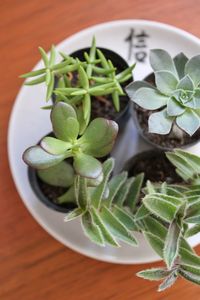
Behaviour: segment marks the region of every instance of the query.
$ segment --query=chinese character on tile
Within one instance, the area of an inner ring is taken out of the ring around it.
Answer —
[[[138,33],[137,34],[133,28],[131,28],[129,33],[127,37],[125,39],[126,43],[127,41],[129,46],[128,49],[128,60],[132,60],[133,56],[134,57],[136,61],[144,63],[147,55],[146,47],[147,49],[146,40],[149,36],[144,30],[142,30]]]

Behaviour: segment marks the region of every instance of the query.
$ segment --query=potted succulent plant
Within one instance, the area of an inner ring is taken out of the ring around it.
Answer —
[[[193,283],[200,284],[200,259],[187,242],[187,237],[192,236],[200,231],[200,157],[177,149],[166,153],[167,160],[163,153],[159,154],[162,163],[158,163],[156,168],[151,168],[150,163],[155,160],[149,158],[159,156],[154,151],[141,157],[137,157],[135,161],[131,160],[125,170],[113,176],[114,161],[112,157],[107,158],[113,147],[118,131],[118,126],[115,121],[106,119],[101,116],[93,118],[91,111],[93,96],[109,96],[106,101],[113,99],[117,111],[119,107],[119,94],[123,92],[119,84],[130,79],[133,66],[119,73],[115,72],[115,66],[102,55],[101,51],[96,51],[94,39],[89,55],[85,54],[85,61],[62,54],[64,60],[55,65],[55,50],[53,46],[49,58],[42,48],[40,49],[45,65],[43,69],[26,74],[22,77],[41,76],[27,84],[37,84],[45,81],[47,88],[47,100],[54,94],[54,103],[46,108],[51,109],[51,118],[53,133],[42,138],[38,144],[27,149],[23,155],[23,159],[29,166],[29,176],[30,182],[39,200],[51,208],[66,213],[64,220],[68,222],[76,218],[80,218],[83,231],[90,240],[100,246],[110,245],[114,247],[120,247],[120,240],[133,246],[137,246],[138,242],[134,233],[141,233],[165,263],[166,267],[141,271],[136,275],[151,280],[164,280],[159,287],[160,291],[170,287],[180,275]],[[156,89],[148,86],[149,95],[158,93]],[[195,90],[191,97],[198,94],[197,82]],[[131,84],[127,89],[128,93],[134,90]],[[146,86],[139,84],[135,86]],[[98,75],[94,76],[93,71]],[[183,113],[187,112],[187,107]]]
[[[134,110],[133,115],[140,132],[144,138],[158,148],[167,149],[171,149],[177,147],[187,147],[199,140],[200,134],[200,109],[200,90],[199,86],[200,82],[200,54],[189,59],[182,53],[178,54],[173,59],[166,50],[160,49],[155,49],[150,51],[150,63],[154,72],[145,78],[144,81],[137,81],[133,82],[126,87],[126,91],[131,99],[134,103]]]
[[[124,90],[125,86],[132,80],[132,74],[135,64],[129,67],[125,60],[115,52],[104,48],[96,48],[95,38],[93,38],[91,48],[85,48],[68,55],[64,53],[60,53],[62,60],[60,63],[55,63],[56,59],[56,54],[54,46],[52,45],[50,59],[42,48],[39,48],[45,67],[39,70],[30,72],[21,76],[23,78],[37,77],[37,78],[26,82],[25,85],[33,85],[45,82],[47,87],[46,99],[47,101],[52,97],[54,102],[62,101],[74,106],[76,110],[81,133],[83,133],[90,120],[98,117],[102,117],[116,121],[121,129],[129,117],[129,99]],[[51,105],[45,108],[51,108]]]

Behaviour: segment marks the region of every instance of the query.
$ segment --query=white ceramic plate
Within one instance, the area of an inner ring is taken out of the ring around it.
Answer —
[[[21,157],[24,150],[31,145],[36,144],[41,137],[52,130],[49,118],[49,111],[40,110],[40,107],[44,105],[44,100],[45,90],[43,85],[39,85],[30,88],[25,86],[21,88],[14,105],[10,121],[8,140],[8,149],[10,165],[14,181],[18,191],[25,205],[32,215],[43,228],[56,239],[68,247],[87,256],[100,260],[114,263],[131,264],[150,262],[160,259],[150,248],[140,235],[138,237],[140,243],[140,247],[131,247],[123,244],[121,248],[117,249],[109,247],[102,248],[93,244],[83,235],[79,221],[74,221],[67,224],[63,222],[64,215],[58,212],[53,211],[45,206],[37,199],[30,186],[27,175],[27,167],[23,162]],[[154,22],[139,20],[121,20],[97,25],[84,30],[66,39],[57,46],[57,50],[69,53],[83,47],[90,46],[92,37],[96,35],[97,45],[114,50],[131,63],[137,58],[144,61],[138,63],[134,73],[136,79],[141,79],[150,72],[150,67],[148,63],[148,57],[149,49],[154,48],[164,48],[174,55],[182,51],[190,57],[200,52],[200,43],[199,39],[185,32],[174,27]],[[149,147],[137,134],[133,123],[131,119],[126,129],[126,133],[121,142],[122,147],[119,153],[115,153],[119,161],[122,163],[133,154]],[[200,234],[190,240],[192,245],[197,245],[200,239]],[[200,146],[197,145],[190,150],[196,154]],[[42,68],[41,60],[34,69]]]

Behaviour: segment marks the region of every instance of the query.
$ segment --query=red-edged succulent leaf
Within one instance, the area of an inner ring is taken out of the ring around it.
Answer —
[[[84,177],[95,179],[100,176],[100,175],[102,172],[102,166],[100,162],[96,159],[89,155],[83,154],[84,153],[79,153],[74,156],[74,168],[77,174]]]
[[[81,146],[84,152],[90,155],[97,157],[102,157],[108,154],[111,150],[118,132],[118,125],[114,121],[103,119],[105,118],[95,118],[89,125],[84,134],[79,141],[83,144]]]
[[[64,141],[70,141],[72,137],[71,136],[71,123],[69,122],[69,118],[72,119],[76,120],[76,121],[78,124],[77,119],[76,113],[73,107],[70,105],[66,103],[62,102],[58,102],[54,107],[52,110],[51,115],[51,119],[53,127],[53,130],[57,138],[58,138]],[[75,121],[72,122],[75,123]]]
[[[37,169],[45,169],[57,164],[65,159],[66,155],[62,154],[58,155],[53,155],[49,153],[44,150],[39,146],[34,146],[29,148],[24,152],[23,156],[23,160],[30,166]]]

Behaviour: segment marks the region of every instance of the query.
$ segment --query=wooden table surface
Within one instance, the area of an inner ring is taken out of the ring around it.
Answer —
[[[66,300],[80,300],[85,299],[101,300],[114,299],[125,300],[132,299],[137,300],[168,299],[195,300],[200,299],[200,291],[199,287],[186,282],[180,279],[175,286],[165,293],[156,293],[157,283],[146,282],[134,276],[135,272],[141,269],[141,265],[117,265],[100,262],[83,256],[63,246],[44,231],[36,222],[24,206],[15,188],[9,168],[6,147],[9,116],[17,93],[22,83],[18,76],[26,71],[31,70],[33,66],[39,59],[37,48],[40,44],[47,50],[52,43],[56,44],[79,30],[95,24],[107,21],[121,19],[146,19],[158,21],[174,25],[192,33],[200,37],[200,0],[170,0],[166,1],[160,0],[125,0],[121,1],[111,0],[98,1],[94,0],[48,0],[0,0],[0,56],[2,77],[0,83],[1,90],[0,129],[0,260],[0,300]]]

